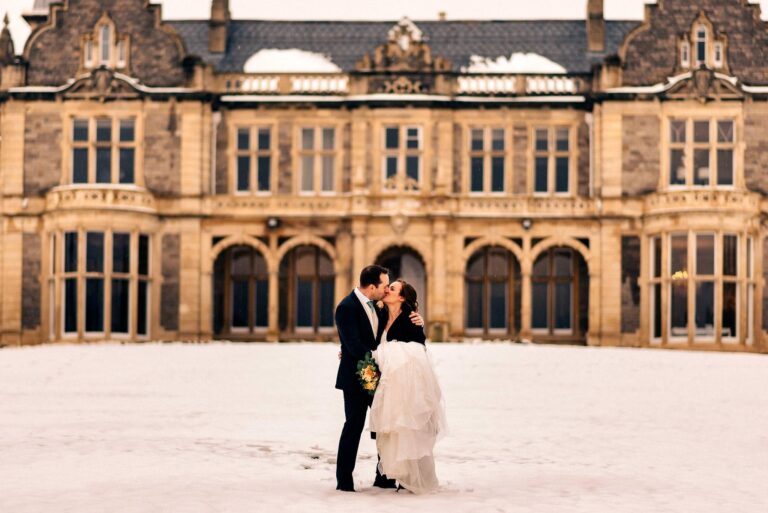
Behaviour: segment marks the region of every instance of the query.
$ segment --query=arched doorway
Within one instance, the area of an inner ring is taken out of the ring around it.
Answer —
[[[468,260],[465,272],[465,333],[470,336],[479,336],[487,338],[500,337],[514,338],[520,330],[521,304],[521,284],[519,263],[513,254],[505,248],[496,246],[486,246],[476,251]]]
[[[223,250],[214,263],[213,286],[213,303],[214,307],[213,328],[215,336],[238,338],[263,338],[268,326],[268,294],[269,280],[266,261],[261,253],[250,246],[239,245]]]
[[[281,332],[289,334],[310,335],[322,333],[332,333],[334,328],[335,273],[332,259],[323,249],[312,245],[302,245],[296,247],[287,253],[281,262],[279,274],[280,286],[280,307],[279,322]]]
[[[588,329],[589,295],[589,275],[586,263],[579,252],[569,247],[551,247],[541,253],[534,263],[531,278],[531,326],[534,339],[545,341],[555,341],[585,343]]]
[[[389,269],[390,273],[390,280],[402,279],[409,283],[415,288],[418,295],[419,309],[422,316],[426,319],[427,291],[427,281],[426,270],[424,262],[420,255],[411,248],[404,246],[393,246],[382,252],[376,260],[376,264],[383,266]]]

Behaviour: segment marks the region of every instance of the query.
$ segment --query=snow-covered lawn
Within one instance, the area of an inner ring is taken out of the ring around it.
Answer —
[[[442,512],[461,511],[639,513],[765,513],[768,509],[768,356],[760,355],[500,344],[431,345],[446,396],[451,433],[436,448],[436,466],[442,485],[437,495],[419,496],[372,488],[376,445],[364,434],[356,472],[357,494],[335,492],[334,463],[343,414],[341,393],[333,389],[337,360],[337,344],[179,344],[50,346],[0,349],[0,513],[236,512]]]

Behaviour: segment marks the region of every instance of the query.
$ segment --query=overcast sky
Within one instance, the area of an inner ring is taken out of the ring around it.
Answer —
[[[369,0],[318,0],[311,2],[304,0],[231,0],[230,5],[233,17],[243,19],[335,19],[396,20],[405,15],[413,19],[436,19],[438,12],[445,11],[449,19],[584,19],[587,0],[388,0],[377,2]],[[163,17],[167,19],[208,19],[211,0],[153,0],[163,5]],[[19,14],[32,7],[34,0],[0,0],[0,17],[7,11],[11,17],[10,25],[17,53],[21,53],[30,29]],[[606,19],[642,19],[644,3],[654,3],[649,0],[604,0]],[[768,0],[760,0],[764,20],[768,11]]]

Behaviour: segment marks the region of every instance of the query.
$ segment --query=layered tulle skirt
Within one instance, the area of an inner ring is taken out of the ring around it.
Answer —
[[[370,429],[376,433],[377,446],[380,458],[379,470],[390,479],[397,479],[402,486],[415,493],[424,493],[436,490],[439,484],[435,472],[433,449],[436,442],[446,431],[446,422],[444,400],[429,354],[425,346],[419,343],[390,341],[381,343],[374,355],[382,375],[371,406]]]

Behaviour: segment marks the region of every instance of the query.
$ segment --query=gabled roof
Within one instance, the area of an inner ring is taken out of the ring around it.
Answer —
[[[589,73],[592,64],[599,61],[606,55],[615,54],[627,34],[641,22],[606,20],[606,53],[596,54],[587,52],[586,22],[582,20],[528,20],[518,21],[498,20],[458,21],[414,21],[430,46],[434,57],[444,57],[452,63],[455,72],[470,64],[470,57],[475,55],[493,59],[503,56],[508,57],[513,53],[536,53],[561,65],[570,73]],[[176,29],[185,42],[188,53],[200,57],[220,72],[242,72],[245,63],[251,55],[263,49],[298,49],[325,55],[345,72],[353,70],[358,59],[386,41],[388,32],[398,21],[292,21],[234,20],[230,23],[226,54],[212,54],[208,52],[208,20],[170,20],[165,22]]]

